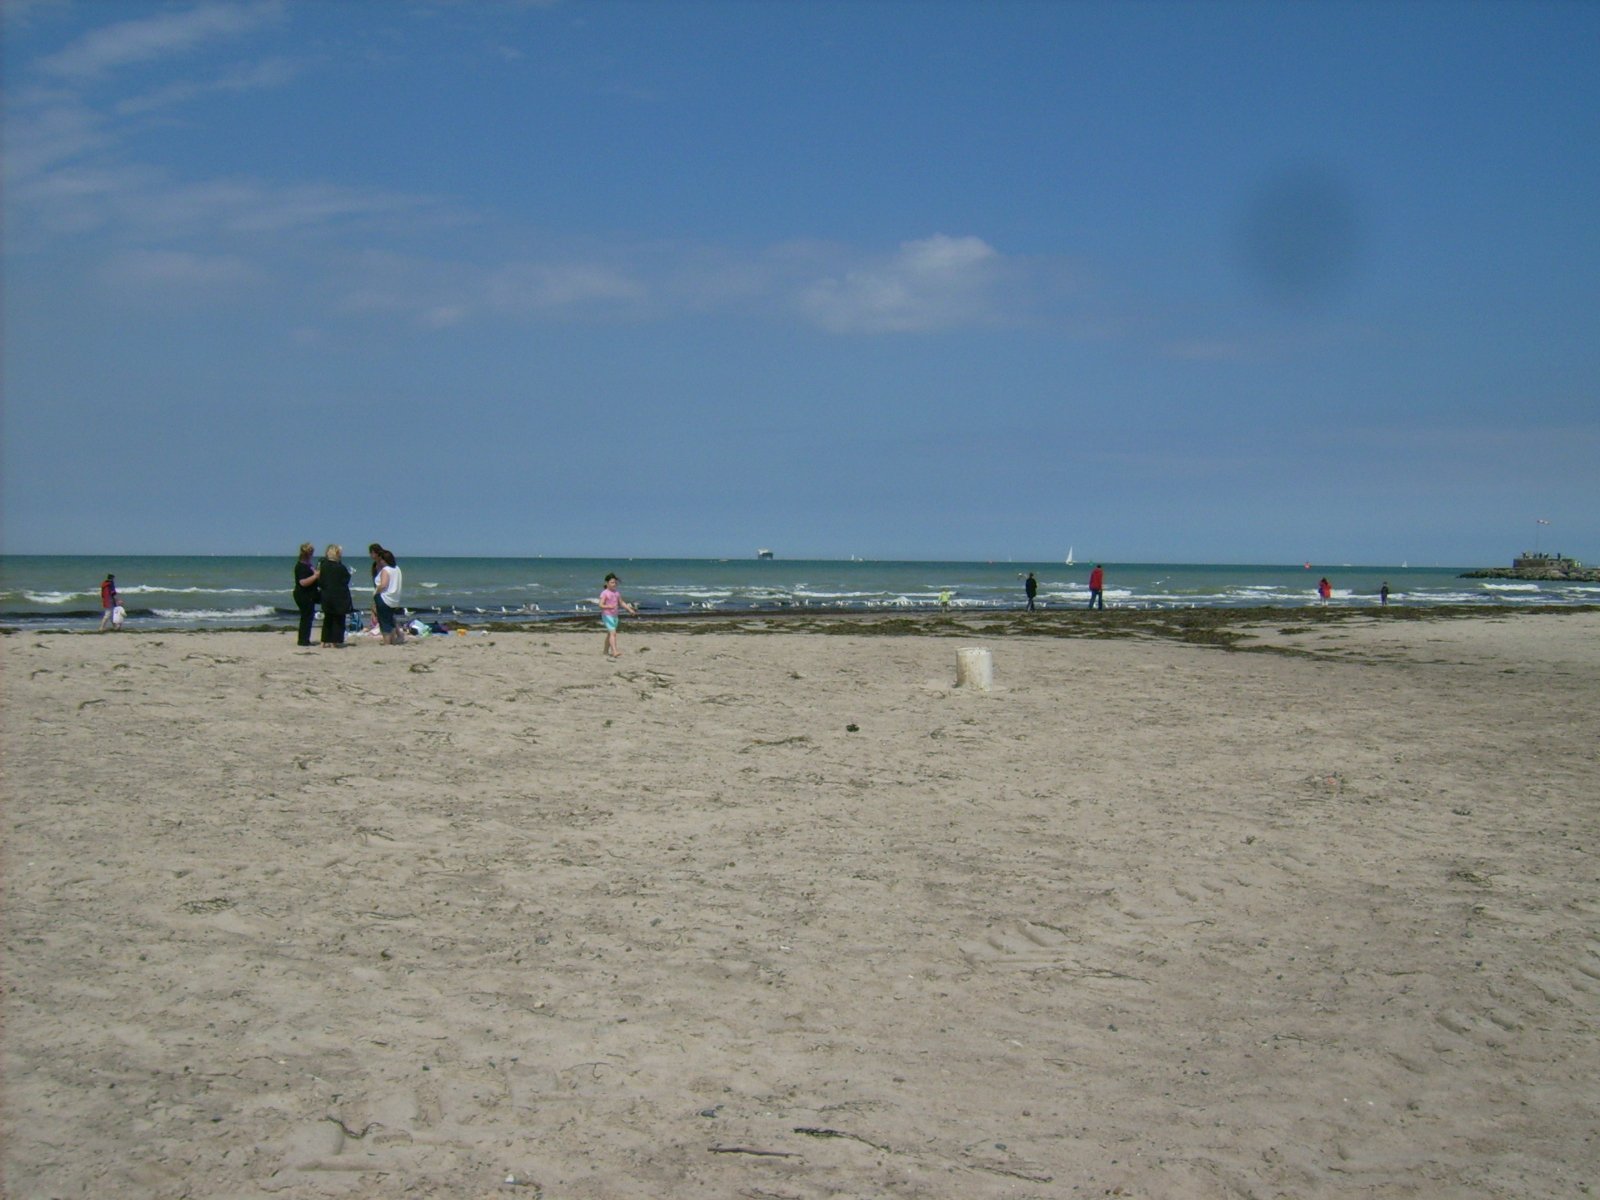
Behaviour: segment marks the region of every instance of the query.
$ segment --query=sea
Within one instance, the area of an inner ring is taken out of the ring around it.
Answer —
[[[646,614],[937,611],[944,593],[952,610],[1004,610],[1024,607],[1024,578],[1031,571],[1038,580],[1037,605],[1051,610],[1086,606],[1090,563],[1002,561],[982,562],[741,559],[420,557],[403,560],[403,605],[414,617],[455,625],[530,624],[594,612],[605,573],[617,572],[624,596]],[[0,630],[94,630],[100,621],[99,586],[106,573],[114,574],[131,629],[164,630],[291,628],[298,616],[291,597],[293,557],[0,555]],[[1104,599],[1108,607],[1145,609],[1295,607],[1318,604],[1317,583],[1324,575],[1333,583],[1333,604],[1355,607],[1378,606],[1380,586],[1388,582],[1393,605],[1580,605],[1600,603],[1600,584],[1460,578],[1467,567],[1107,563]],[[357,610],[368,605],[366,557],[350,561]]]

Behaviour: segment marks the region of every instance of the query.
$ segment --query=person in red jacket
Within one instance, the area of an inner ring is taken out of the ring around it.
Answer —
[[[111,626],[113,613],[119,602],[114,579],[114,575],[108,574],[100,587],[103,614],[98,631],[105,631]]]
[[[1103,611],[1104,607],[1103,594],[1104,571],[1102,565],[1096,564],[1090,573],[1089,580],[1090,598],[1088,607],[1092,609],[1097,608]]]

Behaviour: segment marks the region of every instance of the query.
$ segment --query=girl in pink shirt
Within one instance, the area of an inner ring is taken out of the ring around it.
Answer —
[[[608,574],[605,579],[603,589],[596,602],[600,608],[604,627],[606,631],[605,650],[607,657],[613,659],[622,657],[617,647],[617,633],[619,621],[619,609],[625,608],[632,614],[637,615],[637,608],[622,598],[618,586],[618,580],[615,574]]]

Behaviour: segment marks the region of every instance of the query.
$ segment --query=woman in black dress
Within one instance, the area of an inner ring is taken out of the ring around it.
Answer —
[[[300,548],[299,557],[295,565],[293,597],[299,612],[297,646],[308,647],[312,646],[311,633],[316,607],[319,601],[318,587],[319,573],[312,563],[314,548],[311,543],[303,543]]]
[[[319,585],[323,615],[321,641],[324,646],[344,646],[346,622],[353,605],[350,589],[350,571],[342,562],[342,548],[336,544],[330,544],[318,568]]]

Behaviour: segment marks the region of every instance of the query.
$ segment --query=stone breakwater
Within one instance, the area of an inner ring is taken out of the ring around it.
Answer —
[[[1459,578],[1565,582],[1589,582],[1600,583],[1600,568],[1587,568],[1575,565],[1570,567],[1548,566],[1533,568],[1486,568],[1462,573]]]

